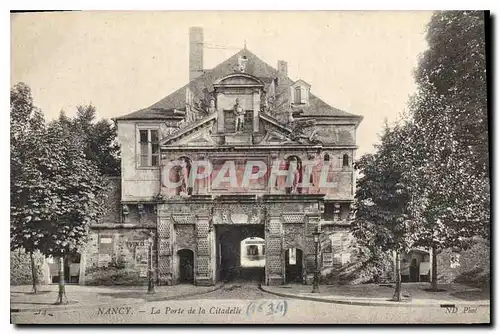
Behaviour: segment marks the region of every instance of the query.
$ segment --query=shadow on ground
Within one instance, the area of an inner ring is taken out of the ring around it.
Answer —
[[[15,304],[19,304],[36,305],[48,305],[52,306],[56,305],[55,302],[27,302],[17,301],[13,303]],[[68,301],[67,303],[63,304],[63,306],[65,305],[76,304],[79,302],[77,301]]]
[[[49,290],[45,290],[43,291],[39,291],[35,294],[32,292],[25,292],[11,291],[11,294],[15,294],[30,295],[41,295],[46,294],[51,292],[53,292]]]

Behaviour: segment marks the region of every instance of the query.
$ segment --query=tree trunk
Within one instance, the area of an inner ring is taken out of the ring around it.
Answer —
[[[38,280],[37,273],[34,256],[33,252],[30,252],[31,267],[32,275],[32,293],[34,294],[38,293],[38,287],[37,289]]]
[[[401,280],[401,275],[400,258],[400,254],[398,250],[396,253],[396,280],[395,291],[392,300],[395,301],[402,301],[402,297]]]
[[[432,247],[432,257],[431,276],[431,290],[434,291],[438,291],[437,269],[437,260],[436,247],[434,244]]]
[[[56,305],[67,304],[68,302],[65,291],[64,267],[64,256],[60,256],[59,259],[59,288],[58,297],[55,303]]]

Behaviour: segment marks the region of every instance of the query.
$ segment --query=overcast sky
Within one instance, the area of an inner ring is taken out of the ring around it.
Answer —
[[[403,111],[409,96],[414,90],[413,71],[417,63],[419,54],[427,47],[425,40],[425,28],[432,12],[351,12],[90,12],[17,14],[11,15],[11,83],[24,82],[31,87],[36,105],[42,109],[47,119],[56,118],[62,108],[72,116],[77,105],[91,103],[97,107],[99,117],[108,118],[126,114],[150,105],[186,84],[188,80],[188,30],[191,25],[204,27],[205,42],[226,47],[226,49],[204,49],[204,68],[212,68],[243,48],[245,39],[249,50],[274,67],[279,59],[287,60],[289,75],[293,80],[302,79],[309,83],[314,94],[333,106],[365,117],[357,132],[358,155],[372,151],[385,117],[392,122]]]

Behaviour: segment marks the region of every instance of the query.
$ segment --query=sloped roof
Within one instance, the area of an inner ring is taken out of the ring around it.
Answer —
[[[212,84],[218,79],[235,72],[233,71],[238,62],[239,56],[246,56],[248,60],[245,72],[257,77],[263,81],[266,85],[270,83],[272,79],[278,77],[278,71],[274,68],[266,63],[248,50],[244,48],[211,70],[207,70],[199,77],[191,81],[186,85],[154,104],[146,108],[115,118],[117,120],[154,119],[170,119],[174,118],[174,109],[181,110],[185,109],[186,91],[188,87],[192,92],[194,97],[197,99],[204,97],[204,89],[210,91],[214,90]],[[332,107],[311,93],[309,99],[309,105],[299,107],[303,111],[302,116],[329,116],[360,117],[336,108]],[[285,78],[289,81],[285,84],[291,85],[294,81],[289,78]],[[279,83],[281,85],[286,83]]]

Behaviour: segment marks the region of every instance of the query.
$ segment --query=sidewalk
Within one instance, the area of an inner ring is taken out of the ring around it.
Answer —
[[[39,287],[39,293],[35,295],[31,293],[32,287],[27,285],[17,286],[11,286],[10,296],[11,312],[39,311],[40,310],[60,310],[77,309],[82,307],[117,304],[130,304],[143,303],[151,301],[171,300],[210,292],[221,288],[223,284],[218,284],[214,286],[196,286],[188,284],[183,284],[172,286],[159,286],[155,287],[155,294],[147,294],[147,286],[92,286],[66,285],[66,293],[69,303],[65,305],[54,305],[58,295],[58,284],[52,284]]]
[[[320,293],[312,293],[312,285],[304,285],[261,286],[261,290],[283,297],[342,304],[366,306],[409,306],[414,307],[439,306],[444,304],[457,306],[460,305],[477,307],[478,306],[485,307],[490,305],[489,292],[459,284],[439,284],[439,288],[447,291],[435,292],[424,291],[429,287],[429,283],[402,283],[403,292],[411,294],[411,300],[406,300],[402,302],[395,302],[390,300],[394,292],[394,286],[383,286],[376,284],[348,285],[322,285],[319,287]]]

